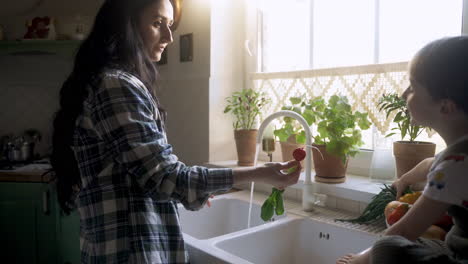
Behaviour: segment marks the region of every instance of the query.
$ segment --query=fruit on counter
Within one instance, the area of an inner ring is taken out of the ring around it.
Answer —
[[[398,201],[410,204],[414,204],[419,197],[420,197],[422,193],[421,191],[416,191],[418,192],[408,193],[402,196],[398,199]]]
[[[444,241],[447,233],[445,230],[440,227],[435,225],[432,225],[420,236],[429,239],[436,239]]]
[[[393,200],[395,201],[391,201],[385,206],[384,213],[386,220],[389,216],[399,205],[404,204],[404,203],[399,201]]]
[[[351,219],[336,219],[336,221],[342,221],[361,224],[371,224],[382,219],[386,217],[385,213],[385,209],[387,205],[391,202],[396,200],[396,189],[393,187],[383,183],[383,187],[379,193],[372,198],[372,200],[364,210],[362,214],[359,217]],[[412,192],[409,188],[404,191],[404,194]]]
[[[449,231],[450,229],[453,225],[452,217],[446,213],[433,225],[440,227],[446,231]]]
[[[397,201],[392,201],[387,205],[385,210],[387,223],[390,225],[392,225],[402,218],[410,208],[410,204]]]
[[[273,216],[275,212],[277,216],[278,215],[282,215],[284,212],[284,204],[282,194],[285,190],[280,190],[276,188],[272,188],[272,192],[268,198],[264,202],[261,208],[261,218],[265,221],[269,221]],[[303,148],[298,148],[293,151],[293,156],[296,161],[301,161],[305,158],[306,154]],[[288,169],[287,173],[293,172],[298,168],[295,166]]]

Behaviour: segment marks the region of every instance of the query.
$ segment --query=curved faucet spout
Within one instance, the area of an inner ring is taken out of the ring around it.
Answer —
[[[305,171],[305,179],[303,189],[302,205],[304,210],[308,211],[312,210],[314,205],[315,199],[312,181],[311,176],[311,172],[312,150],[311,152],[312,145],[311,141],[312,135],[310,128],[306,120],[302,116],[297,113],[293,111],[286,110],[282,110],[272,114],[265,119],[261,124],[258,131],[257,140],[257,145],[255,157],[255,162],[256,162],[260,151],[258,146],[260,146],[263,136],[263,132],[269,123],[274,119],[285,116],[293,118],[297,120],[303,127],[305,132],[306,138],[306,148]]]

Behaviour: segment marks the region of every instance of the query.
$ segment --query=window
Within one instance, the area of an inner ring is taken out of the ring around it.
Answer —
[[[357,89],[372,90],[372,97],[366,98],[368,105],[375,104],[376,97],[385,92],[401,92],[408,84],[400,78],[405,78],[406,66],[397,62],[408,62],[416,51],[432,40],[446,36],[460,35],[462,30],[463,0],[353,0],[292,0],[288,1],[274,0],[260,0],[259,15],[259,73],[252,78],[256,87],[268,92],[283,104],[292,96],[324,94],[325,98],[332,93],[350,95],[350,90]],[[366,144],[362,148],[372,149],[380,147],[388,147],[390,143],[375,127],[363,132]],[[438,134],[430,138],[426,132],[417,139],[436,142],[439,150],[445,146]],[[390,69],[394,77],[381,73],[376,67],[368,72],[364,65],[383,64],[385,69]],[[316,92],[326,85],[330,88],[327,93]],[[279,110],[273,103],[267,114]],[[394,64],[399,66],[393,73]],[[397,135],[392,140],[401,140]],[[348,66],[354,75],[348,73]],[[281,72],[295,72],[288,75]],[[360,95],[370,93],[360,91]],[[331,70],[324,74],[326,68]],[[362,73],[359,67],[365,68]]]
[[[440,37],[457,35],[461,34],[463,0],[353,0],[292,0],[288,1],[274,0],[264,0],[260,8],[261,21],[261,72],[270,72],[287,71],[382,63],[408,61],[415,52],[425,44]]]

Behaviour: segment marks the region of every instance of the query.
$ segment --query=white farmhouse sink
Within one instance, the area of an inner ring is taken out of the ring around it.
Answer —
[[[211,207],[206,207],[198,211],[189,211],[181,207],[179,210],[181,225],[183,233],[199,240],[209,239],[242,230],[247,228],[249,205],[248,201],[232,198],[220,198],[222,197],[211,200]],[[252,210],[250,227],[254,227],[265,223],[260,217],[261,206],[254,203],[252,206]],[[282,218],[286,215],[279,216],[281,217],[275,216],[276,219]]]
[[[256,228],[250,232],[245,232],[217,242],[214,246],[246,261],[246,263],[267,264],[285,263],[292,264],[310,263],[321,264],[335,263],[337,258],[346,254],[358,252],[373,244],[378,236],[359,231],[345,228],[326,223],[319,222],[315,220],[303,218],[295,218],[277,222],[273,225],[269,225],[268,228]]]

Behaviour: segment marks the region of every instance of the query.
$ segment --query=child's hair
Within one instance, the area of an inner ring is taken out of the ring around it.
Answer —
[[[411,76],[427,88],[432,98],[436,100],[447,99],[451,100],[468,115],[468,36],[458,36],[439,39],[428,44],[418,51],[411,62],[410,69]]]

